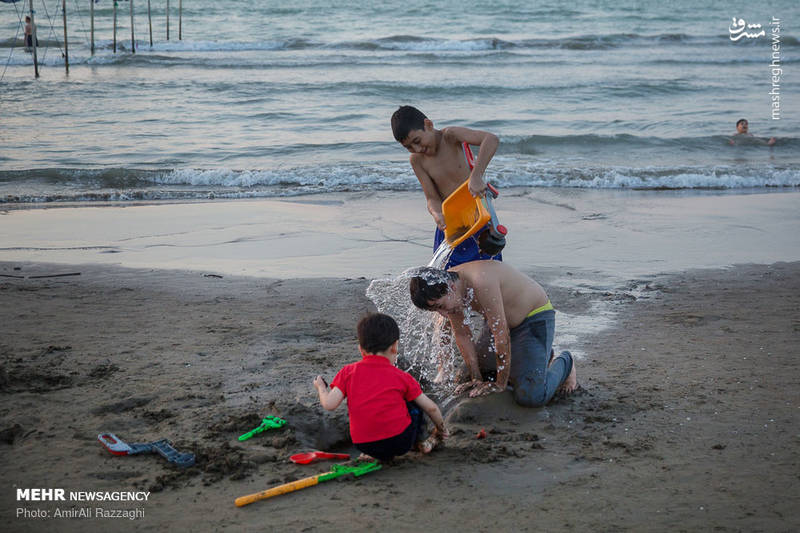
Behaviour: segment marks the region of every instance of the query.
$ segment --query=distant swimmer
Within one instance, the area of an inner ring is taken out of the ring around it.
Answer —
[[[729,139],[729,144],[733,145],[754,144],[762,144],[770,146],[774,145],[777,140],[773,137],[766,139],[753,136],[748,130],[749,125],[746,119],[742,118],[736,122],[736,133]]]

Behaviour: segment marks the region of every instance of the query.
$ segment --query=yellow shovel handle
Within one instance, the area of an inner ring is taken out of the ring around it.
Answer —
[[[235,505],[239,507],[261,500],[284,494],[319,484],[318,478],[323,474],[319,474],[314,476],[302,479],[256,493],[240,497],[235,500]]]

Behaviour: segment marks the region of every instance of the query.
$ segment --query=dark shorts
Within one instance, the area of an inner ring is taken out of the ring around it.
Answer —
[[[478,244],[477,236],[486,228],[482,228],[473,235],[464,240],[463,242],[454,248],[448,263],[442,268],[447,269],[460,264],[477,260],[485,260],[492,259],[502,261],[502,253],[492,256],[481,253]],[[444,240],[444,232],[437,227],[435,233],[433,250],[435,252]]]
[[[422,432],[422,425],[424,420],[422,412],[416,404],[412,402],[407,402],[407,406],[411,417],[411,421],[407,428],[399,434],[385,439],[364,443],[358,443],[354,445],[359,451],[384,462],[392,459],[393,457],[403,455],[413,448]]]

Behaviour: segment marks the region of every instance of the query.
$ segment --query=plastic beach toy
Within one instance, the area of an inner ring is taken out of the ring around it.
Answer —
[[[466,181],[442,202],[442,210],[446,226],[444,233],[445,239],[453,249],[489,223],[489,227],[479,236],[479,247],[482,252],[491,255],[496,255],[505,245],[505,236],[508,230],[498,222],[492,203],[492,199],[497,197],[499,193],[495,187],[487,182],[487,192],[482,199],[471,196],[468,186],[470,182]],[[470,167],[474,167],[472,152],[467,143],[463,143],[464,152]]]
[[[496,188],[487,182],[487,192],[485,196],[480,199],[486,208],[490,215],[490,220],[485,230],[479,235],[478,242],[479,250],[483,253],[492,256],[499,254],[505,246],[507,230],[505,226],[499,224],[492,202],[492,198],[496,198],[499,194]]]
[[[349,454],[315,451],[313,452],[300,453],[291,456],[289,460],[297,464],[308,464],[317,460],[328,459],[351,459]]]
[[[442,205],[442,210],[446,226],[444,233],[446,241],[454,248],[484,226],[491,219],[491,215],[486,209],[480,199],[472,196],[468,188],[468,181],[465,181],[461,186],[445,199]]]
[[[191,466],[195,464],[195,455],[191,453],[180,453],[173,447],[167,439],[162,439],[148,443],[140,443],[128,444],[114,434],[107,432],[98,435],[98,439],[103,446],[111,453],[115,455],[133,455],[143,453],[158,453],[172,463],[183,468]]]
[[[359,477],[366,474],[380,469],[381,465],[376,462],[371,462],[367,463],[359,463],[353,466],[345,465],[333,465],[331,471],[288,483],[260,492],[240,497],[235,500],[235,506],[240,507],[261,500],[284,494],[319,484],[319,483],[347,475],[351,474],[355,477]]]
[[[275,416],[268,416],[262,420],[262,423],[256,428],[238,437],[238,441],[244,441],[252,437],[257,434],[270,429],[276,429],[281,427],[287,423],[285,420]]]

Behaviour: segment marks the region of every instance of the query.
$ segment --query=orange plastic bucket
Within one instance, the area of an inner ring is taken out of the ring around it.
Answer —
[[[468,180],[443,201],[442,208],[446,226],[444,231],[445,239],[451,247],[455,247],[486,225],[492,217],[480,198],[473,197],[468,188]]]

